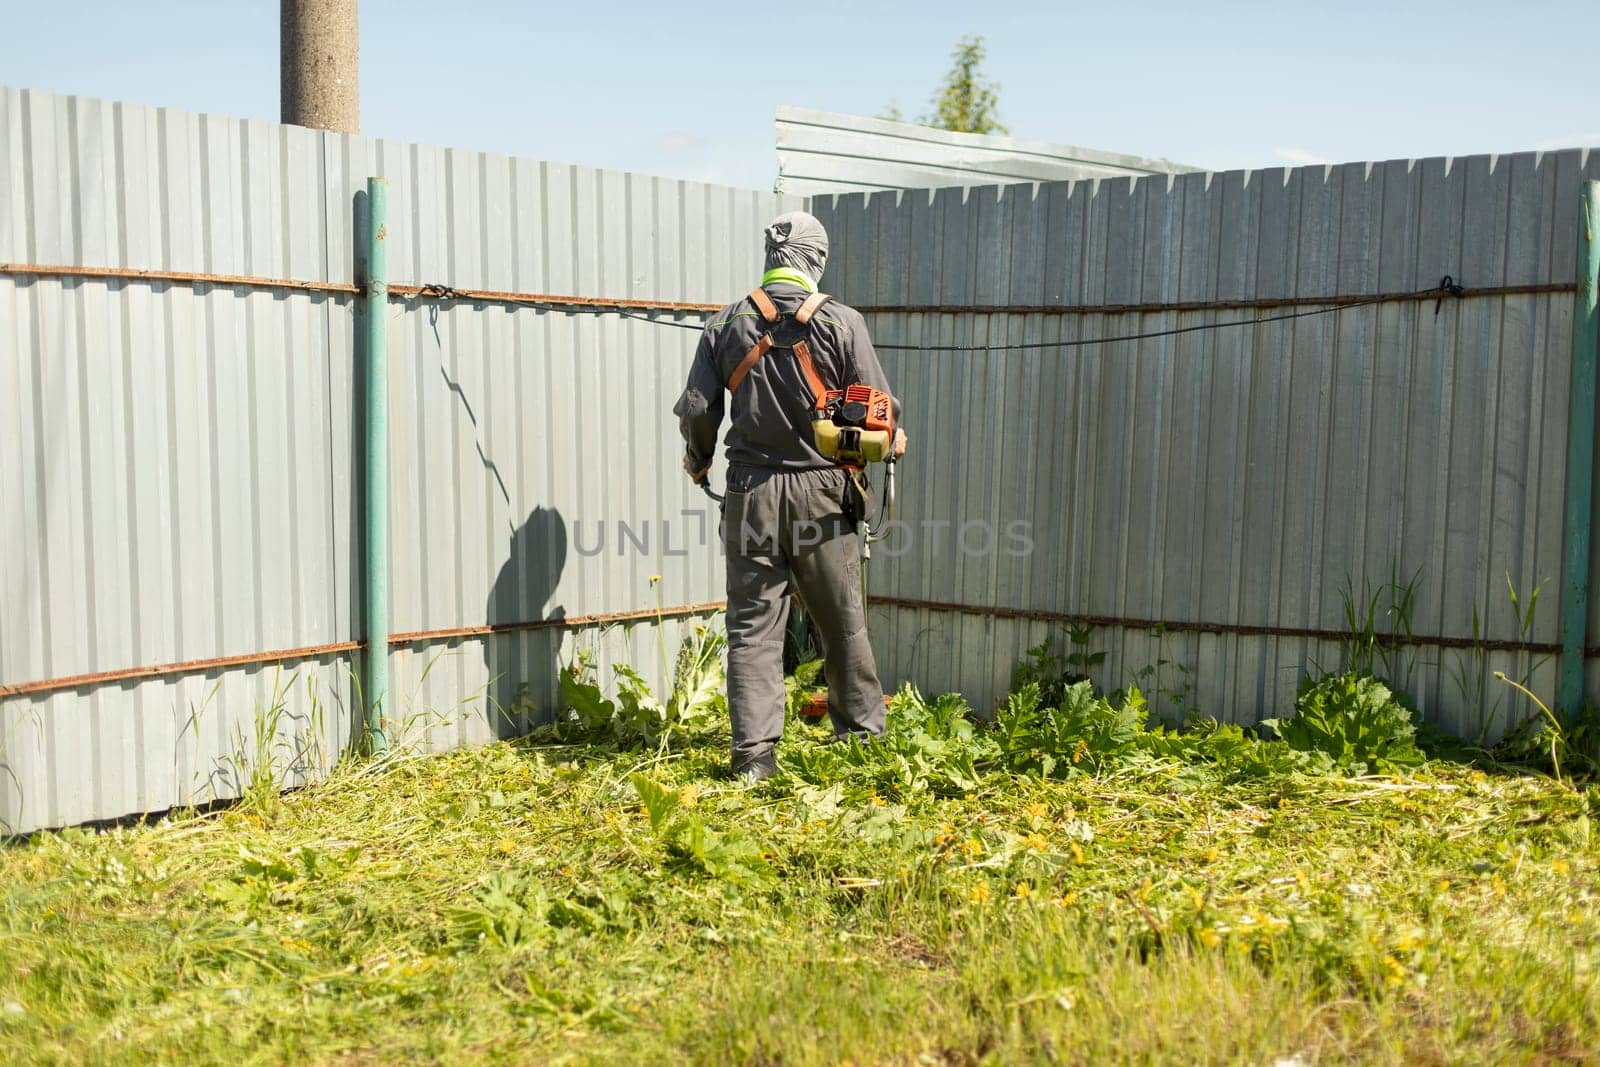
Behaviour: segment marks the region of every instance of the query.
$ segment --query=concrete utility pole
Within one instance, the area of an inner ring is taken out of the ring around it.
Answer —
[[[282,123],[346,133],[359,133],[359,47],[357,0],[281,0],[281,119]]]

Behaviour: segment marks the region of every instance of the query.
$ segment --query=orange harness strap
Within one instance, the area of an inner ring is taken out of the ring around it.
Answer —
[[[730,394],[736,391],[751,369],[772,346],[771,333],[763,333],[756,344],[748,351],[730,377],[727,387]]]
[[[765,353],[770,350],[773,344],[770,332],[765,332],[754,346],[749,349],[730,377],[726,387],[731,394],[737,389],[749,372]],[[765,322],[770,324],[778,320],[779,314],[775,306],[762,288],[758,287],[748,295],[748,299],[754,304]]]
[[[818,292],[807,297],[795,314],[795,320],[802,325],[808,325],[813,315],[830,297],[826,294]]]
[[[792,348],[813,395],[816,409],[821,410],[826,406],[826,387],[817,369],[807,341],[802,339],[795,342]],[[730,376],[727,387],[730,393],[735,392],[759,360],[774,347],[771,331],[766,331],[745,355]],[[764,290],[758,286],[748,297],[769,325],[779,320],[779,312]],[[820,292],[807,297],[794,316],[796,321],[802,325],[808,325],[813,315],[830,297]]]
[[[807,340],[801,339],[794,344],[793,350],[813,394],[815,408],[822,411],[826,405],[826,387],[816,367]],[[814,314],[830,298],[826,293],[816,292],[807,297],[795,314],[795,320],[802,325],[808,325]]]
[[[770,324],[778,320],[780,314],[762,287],[758,287],[749,294],[749,298],[755,305],[765,321]]]
[[[802,339],[795,342],[793,350],[813,395],[815,409],[820,411],[826,407],[826,387],[816,367],[807,341]]]

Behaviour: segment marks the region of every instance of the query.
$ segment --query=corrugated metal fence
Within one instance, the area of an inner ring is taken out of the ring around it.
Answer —
[[[978,703],[995,699],[1025,648],[1074,624],[1094,627],[1086,650],[1107,652],[1099,680],[1160,690],[1164,710],[1188,707],[1244,721],[1287,712],[1308,665],[1337,666],[1347,622],[1341,589],[1377,593],[1379,631],[1408,623],[1418,642],[1387,657],[1430,716],[1461,735],[1495,734],[1530,707],[1489,676],[1498,668],[1553,696],[1560,589],[1577,203],[1581,179],[1600,177],[1600,154],[1577,151],[961,190],[820,197],[812,206],[836,238],[828,288],[866,308],[880,344],[1074,342],[1302,311],[1341,300],[1429,289],[1449,275],[1469,289],[1463,298],[1400,300],[1285,322],[1085,346],[990,352],[885,352],[886,368],[907,404],[914,450],[901,475],[903,514],[918,535],[874,571],[877,635],[897,673],[933,690],[960,689]],[[1390,578],[1415,591],[1409,608],[1387,615]],[[980,519],[999,524],[997,551],[976,527],[960,542],[962,523]],[[1009,521],[1026,521],[1032,553],[1004,536]]]
[[[1514,707],[1485,680],[1495,666],[1553,690],[1577,182],[1600,174],[1600,157],[1564,153],[817,199],[835,245],[826,288],[868,311],[885,346],[1075,341],[1223,321],[1341,298],[1427,289],[1448,273],[1472,290],[1463,299],[1403,300],[1288,322],[1089,346],[986,352],[884,351],[914,442],[900,482],[912,538],[886,543],[873,567],[874,628],[886,679],[993,700],[1025,647],[1073,622],[1090,622],[1105,684],[1139,680],[1162,700],[1246,720],[1285,710],[1305,666],[1338,660],[1342,585],[1416,578],[1410,625],[1425,640],[1394,657],[1431,716],[1461,732],[1501,728]],[[359,676],[358,195],[369,173],[390,179],[391,275],[396,282],[638,301],[626,314],[697,321],[690,308],[742,293],[759,268],[758,226],[797,199],[30,92],[0,93],[0,460],[0,685],[0,829],[22,830],[233,796],[268,759],[290,783],[313,777],[350,745]],[[518,730],[554,697],[556,664],[582,644],[650,666],[656,608],[666,608],[670,643],[722,596],[713,514],[681,475],[670,413],[696,334],[572,304],[395,298],[391,331],[394,708],[421,743],[444,747]],[[249,276],[203,281],[18,269],[17,264]],[[1508,578],[1523,598],[1545,591],[1526,626],[1504,591]]]
[[[776,118],[779,175],[776,188],[787,194],[815,196],[862,190],[977,186],[1026,181],[1043,182],[1190,172],[1197,168],[1160,159],[1003,136],[952,132],[901,122],[780,105]]]
[[[216,284],[8,273],[0,282],[0,498],[6,502],[0,568],[0,679],[11,692],[0,705],[0,830],[56,825],[231,796],[269,754],[292,783],[317,773],[348,746],[358,714],[360,455],[355,419],[357,195],[371,173],[390,179],[391,277],[477,288],[663,302],[726,302],[759,272],[759,225],[798,199],[48,94],[0,91],[0,263],[154,269],[326,283],[327,292],[256,283]],[[393,631],[393,686],[407,732],[439,747],[505,733],[496,704],[516,719],[553,698],[557,651],[592,642],[605,665],[638,643],[641,668],[655,663],[653,621],[606,626],[607,616],[704,605],[722,597],[714,513],[668,460],[680,451],[669,402],[683,381],[695,334],[592,310],[543,310],[494,301],[391,302]],[[670,639],[706,611],[669,616]]]

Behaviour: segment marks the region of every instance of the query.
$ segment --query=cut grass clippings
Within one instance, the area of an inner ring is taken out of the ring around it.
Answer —
[[[753,790],[723,778],[726,733],[707,733],[660,754],[585,744],[507,744],[345,768],[316,788],[150,825],[47,833],[0,850],[0,1060],[8,1062],[755,1062],[792,1064],[1038,1062],[1599,1062],[1600,861],[1590,828],[1598,793],[1537,776],[1497,775],[1437,762],[1400,776],[1345,778],[1291,773],[1211,780],[1161,759],[1054,779],[992,771],[956,791],[917,788],[915,774],[806,779],[821,735],[795,722],[784,747],[791,774]]]

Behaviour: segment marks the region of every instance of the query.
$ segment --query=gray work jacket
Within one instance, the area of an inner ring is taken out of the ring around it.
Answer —
[[[834,299],[827,302],[813,315],[808,332],[791,318],[809,294],[797,283],[775,282],[764,288],[782,317],[770,327],[775,347],[761,358],[732,395],[730,427],[725,439],[729,463],[784,470],[825,469],[836,465],[816,451],[811,426],[814,401],[800,365],[788,345],[800,337],[807,337],[816,368],[828,389],[840,388],[857,381],[892,395],[860,312]],[[701,337],[684,391],[674,407],[691,465],[697,471],[707,467],[715,452],[716,436],[730,398],[725,386],[734,370],[768,327],[747,296],[712,316]],[[896,428],[901,425],[899,398],[894,403]]]

